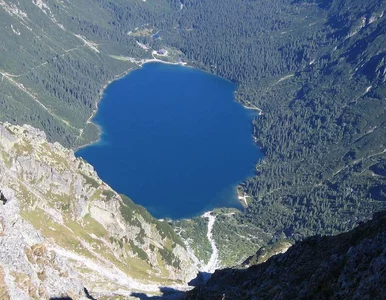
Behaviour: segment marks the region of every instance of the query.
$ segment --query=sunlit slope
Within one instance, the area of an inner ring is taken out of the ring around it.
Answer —
[[[182,242],[167,223],[156,220],[142,207],[134,204],[130,199],[119,195],[103,182],[99,178],[91,166],[57,143],[53,144],[48,143],[44,133],[29,126],[20,127],[6,124],[0,126],[0,189],[4,203],[1,210],[2,230],[2,237],[8,241],[3,251],[19,243],[20,245],[1,258],[1,265],[6,275],[13,272],[30,275],[33,284],[47,289],[50,280],[41,274],[46,268],[44,260],[27,261],[23,254],[39,247],[44,250],[44,255],[56,255],[65,261],[66,266],[76,273],[80,282],[95,294],[109,294],[115,292],[127,295],[134,291],[145,291],[157,294],[160,286],[182,285],[195,276],[196,269]],[[18,222],[19,226],[12,229],[12,222]],[[64,284],[67,278],[62,274]],[[8,286],[12,293],[13,286]],[[29,264],[37,264],[36,268]],[[59,278],[62,271],[58,270]]]
[[[135,31],[145,25],[148,17],[146,12],[156,14],[162,10],[142,1],[124,1],[125,7],[130,7],[125,16],[117,16],[124,11],[120,7],[124,2],[107,3],[96,1],[31,1],[27,0],[17,1],[2,0],[0,4],[0,24],[1,52],[0,73],[1,77],[0,120],[21,124],[27,123],[44,130],[51,141],[58,141],[65,145],[74,146],[81,145],[97,139],[98,135],[97,129],[88,122],[96,107],[96,103],[101,97],[100,93],[107,82],[124,73],[136,65],[128,59],[117,60],[116,57],[151,58],[151,51],[146,51],[138,45],[137,41],[142,35],[128,35],[129,30]],[[118,27],[116,18],[124,18],[125,28]],[[164,10],[171,9],[166,5]]]

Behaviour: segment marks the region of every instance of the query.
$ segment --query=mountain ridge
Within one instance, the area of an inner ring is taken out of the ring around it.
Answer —
[[[206,283],[186,293],[184,299],[269,299],[380,299],[386,291],[386,250],[384,246],[386,241],[386,211],[375,213],[372,220],[360,224],[351,231],[334,236],[314,236],[297,243],[289,248],[286,253],[273,256],[267,262],[244,269],[225,269],[216,271]]]
[[[0,213],[2,232],[0,239],[3,251],[0,260],[5,282],[11,298],[26,299],[30,297],[58,297],[66,293],[79,297],[85,287],[94,295],[106,295],[119,294],[129,296],[134,292],[160,293],[160,287],[167,286],[183,288],[184,284],[194,277],[198,271],[180,238],[174,232],[168,223],[154,219],[143,207],[136,205],[129,199],[119,195],[107,185],[101,181],[91,166],[82,160],[75,157],[72,150],[67,150],[58,143],[49,144],[44,133],[28,125],[20,127],[6,123],[0,125],[0,189],[3,203]]]
[[[155,50],[167,48],[174,55],[165,59],[188,61],[191,65],[237,82],[236,99],[246,105],[262,108],[262,114],[254,120],[252,130],[255,141],[265,152],[265,159],[256,165],[256,175],[241,184],[248,206],[244,212],[227,211],[218,215],[212,231],[223,266],[235,265],[269,242],[284,239],[293,242],[315,234],[333,234],[351,229],[358,221],[369,219],[374,212],[386,208],[386,153],[384,148],[385,126],[385,4],[382,0],[361,1],[357,0],[329,1],[296,0],[244,1],[215,0],[211,1],[192,0],[176,1],[97,0],[65,1],[0,0],[1,51],[4,56],[0,63],[1,83],[0,120],[21,124],[27,123],[45,130],[49,141],[58,141],[66,146],[77,147],[97,138],[98,132],[88,120],[100,98],[100,88],[115,76],[141,64],[144,59],[152,59]],[[201,217],[174,224],[200,258],[209,261],[211,245],[202,236],[206,234],[206,221]],[[18,171],[29,164],[29,160],[11,161],[4,150],[2,156],[3,171]],[[119,240],[105,241],[117,249],[128,243],[132,255],[145,257],[138,243]],[[64,202],[60,195],[44,195],[73,212],[76,205]],[[46,207],[48,215],[60,225],[61,216],[52,205]],[[12,151],[21,157],[32,150],[23,142]],[[86,171],[80,182],[92,187],[96,180]],[[100,190],[101,199],[120,197],[107,188],[105,194]],[[26,193],[19,201],[31,201]],[[25,186],[15,189],[21,196]],[[163,251],[165,261],[171,258]],[[64,150],[58,146],[52,152]],[[7,198],[7,187],[3,186]]]

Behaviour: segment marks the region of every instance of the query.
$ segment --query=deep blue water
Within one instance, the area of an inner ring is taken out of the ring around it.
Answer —
[[[254,144],[251,135],[251,121],[256,113],[245,109],[233,99],[236,86],[228,81],[201,71],[185,67],[155,63],[151,63],[119,80],[112,83],[106,90],[97,114],[93,121],[102,127],[103,132],[100,142],[79,150],[77,154],[92,164],[102,179],[118,192],[128,195],[133,201],[146,207],[150,213],[159,218],[169,217],[174,219],[190,217],[217,207],[240,207],[235,192],[236,185],[253,174],[255,163],[263,156]]]

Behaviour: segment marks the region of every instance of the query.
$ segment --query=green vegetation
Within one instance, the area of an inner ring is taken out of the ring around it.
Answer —
[[[89,176],[82,173],[80,173],[84,178],[86,181],[86,185],[89,185],[94,188],[98,188],[99,187],[99,183],[94,179]]]
[[[244,266],[248,266],[260,264],[266,261],[271,257],[280,253],[284,253],[287,249],[293,245],[289,243],[288,242],[283,240],[278,240],[280,241],[272,242],[269,243],[265,246],[260,248],[257,252],[257,253],[250,257],[245,261],[244,261],[242,265]]]
[[[238,265],[250,255],[256,252],[256,250],[267,243],[271,239],[271,235],[265,233],[259,228],[251,224],[244,224],[237,219],[240,212],[236,213],[223,212],[216,214],[216,221],[213,228],[213,236],[217,245],[219,245],[218,249],[219,253],[219,259],[223,266],[231,266]]]
[[[345,5],[335,3],[319,9],[327,15],[327,21],[308,32],[301,32],[315,49],[313,54],[303,54],[300,66],[293,77],[261,91],[260,97],[255,103],[263,108],[264,115],[254,121],[254,134],[265,151],[266,159],[257,166],[257,176],[247,181],[244,186],[246,191],[255,198],[242,219],[246,219],[269,232],[283,232],[286,236],[296,239],[317,233],[324,234],[333,234],[352,228],[359,220],[370,218],[373,212],[385,207],[385,197],[377,197],[377,191],[385,189],[385,176],[374,176],[371,171],[385,159],[383,142],[386,133],[384,123],[386,119],[383,101],[385,95],[381,60],[386,54],[383,50],[386,42],[382,33],[386,23],[383,19],[369,24],[370,18],[378,16],[384,8],[384,3],[374,1],[364,3],[359,1],[346,1]],[[367,18],[362,29],[362,17]]]
[[[147,223],[155,226],[156,231],[160,234],[163,241],[163,247],[161,248],[157,247],[160,255],[165,264],[176,268],[180,268],[180,261],[173,253],[173,248],[178,244],[185,247],[179,236],[175,233],[170,225],[166,222],[157,220],[150,215],[144,207],[133,203],[131,199],[121,194],[124,204],[120,206],[122,215],[128,223],[140,227],[140,231],[135,240],[140,244],[144,244],[145,231],[141,226],[140,220],[144,219]],[[147,253],[138,246],[131,239],[129,242],[132,250],[141,259],[145,261],[148,259]],[[156,247],[154,245],[150,245],[150,249],[154,251]]]
[[[91,124],[86,123],[96,107],[96,103],[100,98],[101,89],[106,83],[136,65],[129,62],[123,62],[112,59],[110,55],[121,54],[138,58],[152,57],[136,44],[136,37],[130,36],[126,32],[148,22],[146,16],[151,8],[147,3],[133,0],[111,2],[86,0],[75,3],[48,3],[49,9],[44,8],[45,13],[31,1],[24,0],[20,1],[6,0],[0,9],[0,37],[2,41],[3,58],[0,64],[2,96],[0,100],[0,121],[8,121],[19,124],[27,123],[44,130],[52,141],[58,141],[67,146],[79,146],[98,139],[97,128]],[[126,30],[119,29],[116,25],[116,18],[124,18]],[[130,11],[121,9],[121,5],[128,5]],[[152,7],[156,14],[156,7]]]
[[[167,264],[176,268],[180,268],[180,263],[181,263],[179,259],[171,252],[166,249],[162,248],[160,248],[158,249],[163,259]]]
[[[116,193],[114,191],[108,190],[104,190],[102,193],[103,196],[105,196],[107,201],[111,200],[115,195],[116,197]]]
[[[63,25],[66,30],[55,24],[49,14],[44,14],[30,1],[10,1],[29,16],[27,21],[0,8],[1,37],[4,56],[0,64],[2,96],[0,100],[0,119],[18,123],[27,123],[44,129],[50,139],[75,147],[97,138],[97,129],[87,122],[96,106],[103,84],[137,65],[127,60],[113,59],[117,57],[151,58],[152,49],[170,49],[193,65],[233,81],[239,86],[235,97],[246,106],[262,108],[263,114],[253,120],[252,133],[265,154],[264,160],[257,163],[255,176],[243,183],[243,189],[252,198],[245,213],[236,215],[237,224],[253,228],[259,228],[275,237],[282,236],[297,240],[313,234],[332,234],[350,229],[360,220],[367,219],[376,211],[386,207],[385,147],[386,127],[385,95],[386,20],[383,16],[386,4],[380,0],[361,1],[357,0],[264,0],[260,1],[224,0],[183,0],[183,9],[177,0],[144,1],[126,0],[109,1],[101,0],[85,0],[64,7],[60,2],[50,6],[56,22]],[[194,240],[196,254],[205,261],[211,250],[199,234],[205,231],[205,220],[198,220],[186,234]],[[135,211],[145,219],[156,224],[163,237],[182,243],[167,224],[156,221],[141,207],[135,205]],[[215,227],[219,239],[227,239],[234,225],[221,222],[223,228]],[[133,211],[122,205],[122,213],[128,222],[134,222]],[[234,236],[228,246],[239,247],[239,240]],[[134,204],[126,199],[125,204],[132,209]],[[145,50],[138,43],[150,49]]]
[[[207,232],[208,224],[208,219],[199,216],[191,219],[187,219],[177,220],[173,222],[173,226],[175,231],[179,233],[179,234],[184,240],[188,242],[193,251],[195,255],[201,262],[206,263],[209,261],[212,251],[211,245],[209,241],[206,236]]]
[[[155,225],[157,230],[161,235],[162,239],[170,239],[174,244],[178,244],[184,247],[184,245],[179,236],[175,233],[170,224],[165,221],[160,221],[152,217],[146,209],[142,206],[135,204],[131,199],[124,195],[121,196],[125,204],[121,206],[121,212],[126,221],[130,223],[135,221],[135,214],[140,215],[147,223]]]
[[[16,152],[17,156],[27,156],[31,154],[33,150],[32,147],[32,145],[27,142],[23,141],[22,143],[16,144],[15,143],[15,147],[14,145]]]
[[[148,260],[148,256],[145,251],[144,252],[141,248],[134,244],[135,243],[131,240],[129,241],[132,251],[133,249],[134,254],[137,254],[140,259],[144,261],[146,261]]]
[[[253,134],[257,143],[265,153],[264,160],[257,163],[255,176],[243,183],[243,190],[252,197],[249,206],[243,214],[236,214],[237,224],[244,224],[247,232],[238,232],[243,236],[249,236],[248,228],[261,228],[264,232],[272,234],[274,239],[284,236],[290,239],[300,239],[312,234],[332,234],[350,229],[360,220],[367,219],[376,211],[386,207],[386,180],[383,165],[386,158],[384,148],[386,115],[383,101],[386,95],[384,71],[385,45],[384,33],[386,22],[382,15],[386,5],[381,1],[367,1],[349,0],[337,2],[329,1],[212,1],[184,1],[183,15],[178,21],[178,30],[163,31],[163,35],[169,44],[180,49],[194,65],[238,83],[237,99],[248,106],[261,108],[264,113],[253,121]],[[234,234],[229,243],[232,223],[222,222],[214,226],[216,240],[229,252],[237,251],[241,243]],[[261,233],[255,236],[262,238]]]
[[[265,159],[257,164],[255,176],[243,184],[244,190],[253,198],[245,214],[238,215],[239,223],[250,223],[270,233],[297,239],[316,233],[331,234],[352,228],[359,220],[369,218],[373,212],[385,206],[385,178],[381,171],[375,174],[370,170],[379,170],[385,158],[384,145],[386,115],[383,102],[385,96],[384,75],[385,41],[384,37],[385,19],[380,17],[385,8],[384,2],[350,0],[338,2],[324,1],[252,1],[208,1],[183,1],[187,10],[182,10],[183,17],[179,18],[178,35],[172,30],[164,32],[165,39],[173,46],[178,47],[198,66],[239,83],[237,98],[246,105],[260,107],[264,113],[253,121],[253,133],[259,146],[264,150]]]

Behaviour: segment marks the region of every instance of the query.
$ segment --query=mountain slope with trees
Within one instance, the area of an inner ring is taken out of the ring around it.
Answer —
[[[166,286],[178,288],[185,286],[197,273],[197,268],[185,246],[167,222],[155,219],[142,207],[133,203],[130,199],[117,193],[99,178],[92,166],[80,158],[76,158],[73,151],[67,149],[56,143],[48,143],[45,133],[28,125],[20,126],[0,123],[0,299],[52,299],[61,298],[84,299],[84,287],[96,298],[126,297],[136,293],[160,294],[162,288]]]
[[[271,258],[267,262],[244,269],[226,269],[216,271],[206,284],[197,287],[185,295],[184,299],[188,300],[211,299],[225,299],[230,300],[257,299],[381,299],[386,291],[386,250],[384,246],[386,241],[386,211],[374,215],[374,219],[365,224],[361,224],[352,231],[335,236],[322,237],[318,236],[311,237],[295,244],[286,253],[277,255]]]
[[[238,86],[235,98],[245,105],[262,109],[263,114],[255,118],[251,129],[257,144],[264,150],[265,158],[256,164],[256,175],[242,184],[244,192],[249,196],[248,208],[243,212],[222,218],[215,224],[214,237],[220,245],[225,240],[229,253],[248,256],[255,250],[248,246],[248,253],[237,252],[239,243],[245,236],[250,242],[250,228],[260,228],[274,240],[283,239],[298,240],[313,234],[333,234],[350,229],[360,220],[369,219],[373,212],[386,207],[385,95],[386,18],[384,14],[386,4],[380,0],[361,1],[357,0],[261,0],[212,0],[112,1],[104,0],[56,1],[2,0],[0,4],[2,49],[1,74],[0,119],[20,124],[29,123],[45,131],[49,139],[74,148],[99,138],[97,128],[89,122],[105,84],[154,56],[151,51],[163,48],[173,50],[175,61],[182,59],[194,66],[234,81]]]
[[[186,13],[179,23],[179,39],[173,39],[173,32],[164,35],[180,46],[184,53],[201,67],[237,82],[239,88],[236,95],[238,100],[247,105],[260,107],[264,113],[253,121],[253,133],[258,144],[265,151],[265,159],[256,165],[256,176],[244,183],[244,190],[252,199],[245,213],[237,216],[241,223],[248,221],[268,232],[298,240],[312,234],[331,234],[352,228],[358,220],[369,218],[373,212],[385,207],[385,175],[382,171],[385,158],[385,78],[386,20],[384,16],[385,5],[384,1],[347,1],[240,1],[231,4],[226,1],[185,1]]]

